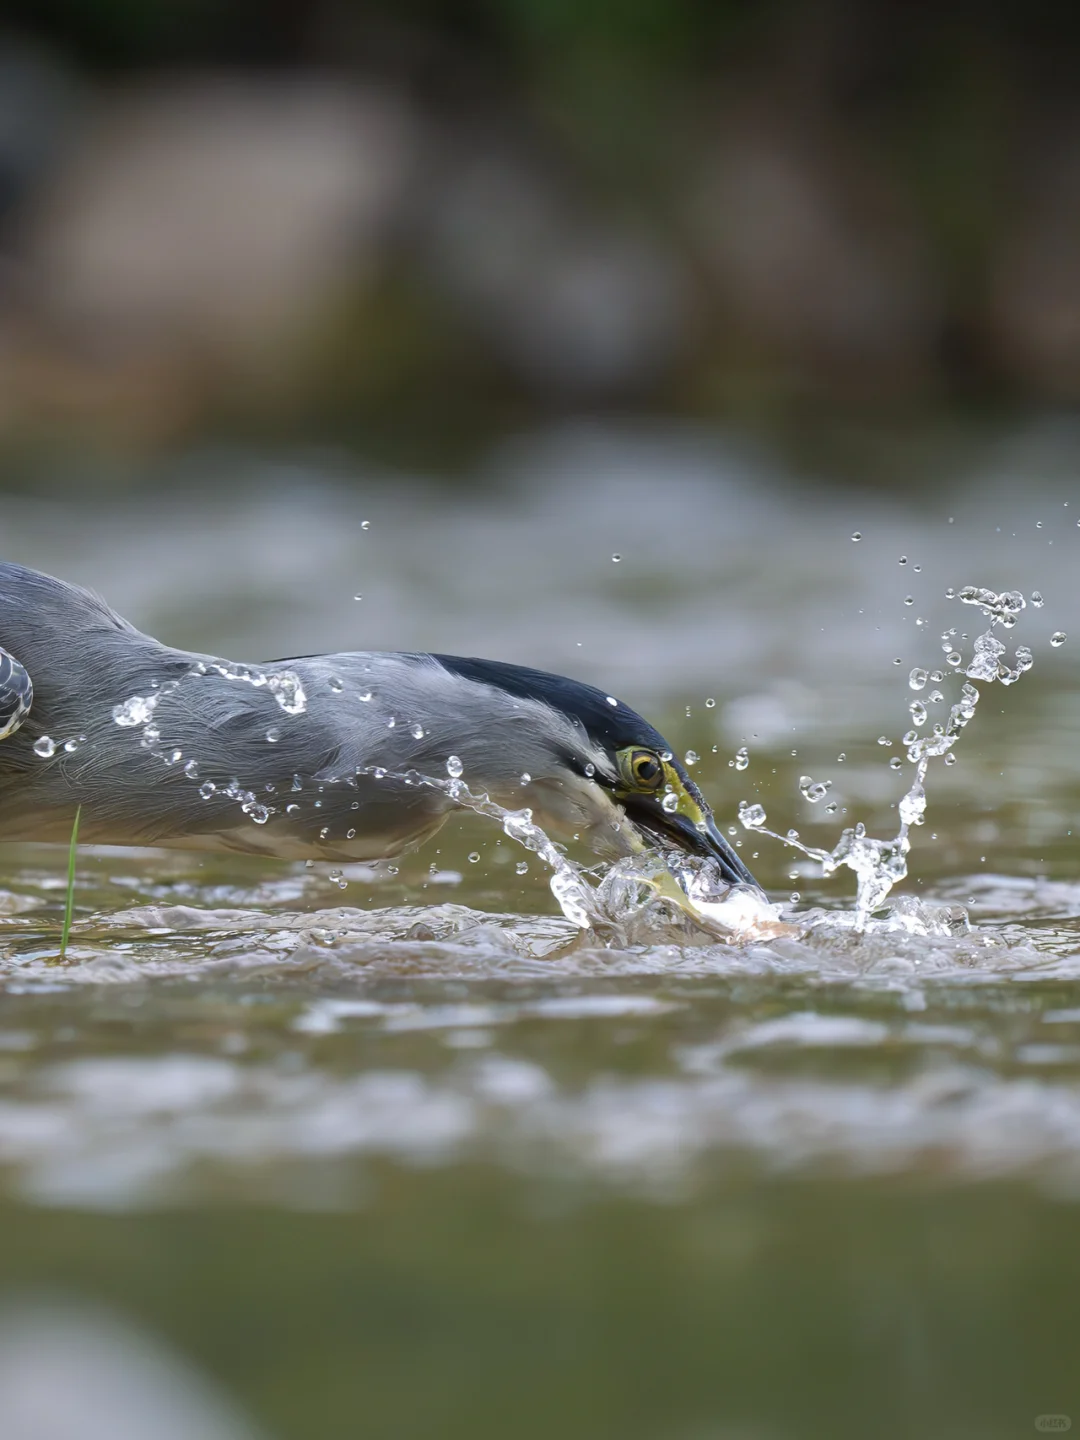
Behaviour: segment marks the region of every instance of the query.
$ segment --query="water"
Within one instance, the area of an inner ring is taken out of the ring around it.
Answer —
[[[706,867],[681,873],[698,917],[672,903],[657,869],[548,854],[523,813],[469,813],[394,866],[290,866],[246,858],[82,849],[68,965],[56,964],[67,863],[62,850],[8,849],[0,865],[0,1300],[37,1292],[105,1304],[118,1323],[148,1325],[270,1437],[636,1435],[665,1440],[792,1436],[995,1436],[1031,1433],[1037,1415],[1080,1411],[1076,1390],[1076,1205],[1080,1190],[1080,907],[1077,647],[1053,643],[1080,599],[1072,438],[1039,432],[979,458],[935,500],[796,493],[757,459],[673,437],[566,437],[501,457],[513,488],[469,500],[398,480],[345,492],[317,475],[204,508],[196,493],[67,515],[27,501],[5,514],[5,553],[95,585],[136,622],[167,640],[250,660],[360,644],[485,654],[575,673],[636,704],[686,754],[724,829],[779,908],[775,931],[735,944]],[[892,848],[905,828],[909,846],[880,906],[857,905],[859,872],[821,873],[841,834]],[[990,622],[972,580],[1030,599],[1015,626]],[[739,804],[760,809],[818,859],[738,824]],[[122,731],[134,747],[153,723],[153,706]],[[175,761],[200,786],[195,755]]]

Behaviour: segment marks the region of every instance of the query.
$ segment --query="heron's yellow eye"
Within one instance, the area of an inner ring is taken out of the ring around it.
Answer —
[[[656,790],[664,779],[664,766],[657,755],[647,750],[635,750],[630,752],[628,759],[628,770],[636,787],[642,790]]]

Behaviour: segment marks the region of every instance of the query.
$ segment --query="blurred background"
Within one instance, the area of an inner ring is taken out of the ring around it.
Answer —
[[[91,585],[140,626],[170,642],[247,659],[350,648],[425,648],[536,664],[606,686],[646,712],[687,759],[733,837],[737,801],[763,802],[772,827],[832,847],[845,823],[894,834],[914,665],[932,669],[985,627],[946,592],[968,583],[1046,593],[1009,639],[1033,646],[1034,674],[985,701],[952,769],[934,768],[907,889],[968,905],[1001,942],[928,954],[847,944],[778,952],[643,950],[546,959],[504,938],[556,919],[544,872],[475,821],[385,874],[354,866],[345,897],[320,869],[122,852],[80,855],[75,959],[53,966],[66,852],[0,855],[0,1433],[4,1440],[398,1440],[789,1440],[1005,1440],[1058,1410],[1076,1417],[1080,1067],[1076,862],[1080,567],[1080,8],[1039,0],[921,6],[897,0],[229,0],[5,0],[0,9],[0,555]],[[738,832],[742,853],[774,895],[843,906],[852,892],[758,836]],[[382,935],[378,915],[312,930],[311,910],[405,906]]]
[[[123,0],[7,0],[0,25],[0,452],[6,484],[26,483],[36,458],[72,447],[138,463],[208,435],[343,444],[369,455],[448,469],[482,452],[494,436],[581,413],[677,417],[804,433],[830,422],[889,424],[1073,403],[1080,395],[1080,107],[1074,90],[1080,16],[1048,0],[915,8],[895,0],[765,0],[755,6],[685,0],[471,0],[458,4],[333,0],[135,5]]]

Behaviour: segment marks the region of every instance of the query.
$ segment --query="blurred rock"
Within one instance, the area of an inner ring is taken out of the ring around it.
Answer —
[[[654,238],[633,227],[620,228],[612,219],[585,215],[556,184],[542,176],[525,157],[492,150],[451,150],[441,157],[426,192],[421,249],[429,272],[488,345],[527,384],[562,398],[592,399],[640,393],[655,384],[686,344],[689,308],[686,279],[674,257]]]
[[[773,109],[725,116],[689,190],[687,209],[691,228],[726,324],[758,353],[809,375],[858,386],[904,383],[930,370],[939,321],[936,286],[915,225],[886,181],[827,125],[798,123]]]
[[[1008,208],[1007,233],[991,280],[989,318],[999,368],[1027,392],[1059,403],[1080,401],[1080,127],[1079,123],[1057,135],[1053,142],[1039,148],[1039,162],[1031,168],[1020,195]]]
[[[87,346],[100,357],[130,354],[175,355],[260,369],[289,363],[270,341],[287,343],[293,331],[374,264],[393,224],[414,156],[412,118],[400,102],[378,93],[319,82],[210,78],[139,91],[113,100],[81,137],[26,221],[25,258],[37,321],[49,334]]]
[[[0,1433],[4,1440],[159,1440],[259,1440],[254,1428],[205,1378],[172,1351],[107,1310],[69,1303],[40,1301],[11,1304],[0,1317]]]

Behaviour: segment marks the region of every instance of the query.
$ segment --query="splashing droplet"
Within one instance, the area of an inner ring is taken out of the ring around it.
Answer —
[[[767,818],[766,810],[759,804],[749,804],[744,801],[739,803],[738,817],[744,828],[753,829],[764,825]]]
[[[799,780],[799,789],[804,799],[813,804],[819,803],[826,795],[832,784],[832,781],[816,782],[808,775],[802,775]]]
[[[1056,648],[1062,646],[1066,641],[1067,637],[1064,632],[1056,631],[1050,638],[1050,644]]]
[[[852,541],[857,543],[863,538],[861,532],[857,531],[853,532],[851,537]]]
[[[463,763],[459,757],[455,755],[450,755],[447,760],[446,765],[447,772],[451,777],[455,779],[459,778],[463,775],[464,769]]]

